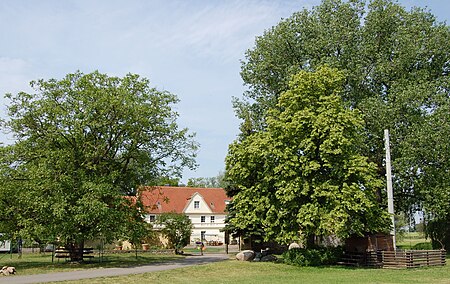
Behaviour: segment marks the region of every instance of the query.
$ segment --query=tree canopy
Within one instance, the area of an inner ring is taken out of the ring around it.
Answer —
[[[185,167],[194,168],[197,145],[186,129],[180,129],[176,123],[177,113],[171,108],[178,100],[175,95],[151,87],[148,79],[130,73],[122,78],[109,76],[96,72],[88,74],[76,72],[60,80],[53,79],[30,82],[36,93],[30,94],[22,92],[16,95],[8,94],[11,103],[8,107],[10,119],[3,124],[3,128],[14,134],[15,144],[1,147],[1,177],[0,206],[3,213],[0,222],[0,230],[12,236],[53,239],[75,246],[82,246],[85,239],[102,238],[108,242],[127,233],[127,222],[142,221],[138,214],[131,210],[137,210],[125,196],[134,194],[138,186],[148,183],[161,176],[178,176]]]
[[[242,99],[235,99],[234,104],[237,116],[242,119],[240,140],[258,131],[267,131],[271,109],[280,107],[279,97],[289,89],[289,81],[300,71],[314,71],[325,64],[342,71],[346,77],[343,91],[339,94],[347,106],[361,111],[364,122],[364,139],[358,152],[376,164],[379,177],[385,177],[384,159],[383,129],[389,129],[391,134],[391,153],[394,176],[394,198],[396,209],[408,213],[420,207],[436,217],[437,211],[449,217],[448,205],[450,201],[448,191],[449,169],[443,160],[448,152],[449,142],[442,138],[450,135],[448,126],[449,120],[444,117],[449,105],[450,31],[446,23],[439,23],[431,13],[419,8],[413,8],[409,11],[392,0],[372,0],[367,4],[361,0],[348,1],[324,0],[320,5],[308,10],[302,10],[283,20],[256,39],[255,46],[247,51],[241,67],[241,76],[248,89]],[[440,205],[435,207],[433,200],[441,200]],[[432,146],[437,144],[442,153]],[[382,198],[382,191],[377,194]]]
[[[345,76],[336,69],[324,67],[314,72],[302,71],[293,77],[288,90],[282,93],[275,108],[270,108],[268,113],[266,131],[254,133],[246,138],[231,145],[226,161],[228,178],[240,189],[233,199],[233,207],[236,215],[228,220],[235,228],[244,229],[255,224],[260,224],[266,240],[275,240],[286,243],[296,240],[306,241],[315,236],[330,236],[347,237],[352,234],[358,234],[389,229],[389,221],[387,212],[383,211],[376,200],[376,189],[383,185],[376,175],[376,166],[357,152],[363,128],[363,121],[359,112],[345,107],[341,95]]]
[[[190,243],[190,237],[192,233],[193,227],[192,223],[188,216],[184,214],[174,213],[164,213],[159,215],[156,221],[156,225],[161,226],[161,232],[167,239],[169,248],[174,248],[177,254],[184,247]]]
[[[195,187],[214,188],[222,188],[226,187],[226,184],[224,180],[224,176],[225,176],[223,172],[220,172],[217,176],[213,177],[208,177],[190,178],[187,183],[188,188],[189,187]]]

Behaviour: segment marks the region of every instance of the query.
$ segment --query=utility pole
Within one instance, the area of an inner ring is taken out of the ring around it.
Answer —
[[[393,238],[393,244],[394,252],[396,249],[395,224],[394,210],[393,197],[392,178],[391,167],[390,146],[389,135],[389,130],[385,128],[384,133],[385,142],[386,160],[386,170],[387,186],[388,208],[388,212],[390,215],[392,222],[392,227],[391,234]]]

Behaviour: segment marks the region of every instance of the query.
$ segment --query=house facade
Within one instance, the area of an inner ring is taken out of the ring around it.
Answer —
[[[182,187],[158,186],[144,187],[139,190],[139,197],[146,209],[145,217],[147,222],[151,223],[155,221],[158,215],[169,212],[182,213],[186,214],[190,219],[194,227],[191,237],[191,244],[201,240],[209,244],[220,244],[225,242],[225,233],[220,231],[225,227],[226,205],[231,199],[227,197],[224,188],[204,188]]]

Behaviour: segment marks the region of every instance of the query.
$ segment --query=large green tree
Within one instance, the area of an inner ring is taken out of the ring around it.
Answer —
[[[108,242],[128,234],[129,222],[143,223],[135,205],[124,195],[133,195],[139,185],[150,183],[157,177],[180,175],[184,167],[194,168],[197,145],[186,129],[179,129],[176,122],[177,116],[172,107],[178,100],[175,95],[151,87],[148,79],[129,74],[122,78],[109,76],[96,72],[88,74],[77,72],[59,80],[41,80],[30,83],[36,92],[31,94],[22,92],[16,95],[6,95],[12,101],[8,107],[10,118],[3,126],[15,136],[15,144],[1,147],[1,180],[0,203],[2,215],[0,222],[0,231],[10,235],[36,239],[42,238],[58,240],[69,248],[82,248],[85,240],[101,238]]]
[[[440,119],[438,114],[444,112],[449,103],[450,31],[446,23],[439,23],[433,15],[419,8],[408,10],[391,0],[361,1],[324,0],[320,5],[308,10],[299,11],[256,38],[255,46],[247,51],[242,64],[241,75],[248,88],[242,99],[233,101],[237,115],[242,119],[241,138],[266,129],[269,109],[276,108],[280,95],[287,90],[292,76],[301,70],[312,71],[325,64],[343,71],[346,76],[345,89],[340,95],[348,105],[361,111],[365,122],[365,137],[359,151],[377,165],[378,176],[385,177],[383,129],[390,128],[395,190],[394,197],[397,210],[409,212],[417,207],[434,211],[431,201],[446,195],[446,182],[449,178],[448,168],[443,171],[438,155],[433,155],[432,145],[449,145],[439,137],[446,137],[450,135],[448,127],[440,127],[439,136],[433,130],[441,124],[448,125],[448,120]],[[424,161],[415,149],[431,152]],[[423,182],[425,178],[432,180],[433,188],[429,187]],[[450,200],[445,198],[444,203],[449,204]],[[382,198],[381,190],[377,195]]]
[[[383,211],[376,200],[376,190],[382,186],[382,182],[377,178],[375,164],[368,162],[367,158],[358,153],[363,127],[363,121],[359,112],[346,107],[341,96],[345,76],[336,69],[324,67],[315,72],[303,71],[294,76],[287,91],[282,93],[275,108],[270,108],[268,113],[266,131],[257,132],[231,145],[227,161],[227,176],[239,190],[232,200],[235,214],[229,221],[235,228],[244,230],[257,224],[264,230],[264,240],[276,240],[286,244],[292,241],[312,241],[313,237],[334,235],[343,238],[353,234],[360,234],[376,231],[389,230],[389,221],[387,212]]]

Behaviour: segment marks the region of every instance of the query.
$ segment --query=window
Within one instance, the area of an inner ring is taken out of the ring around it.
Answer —
[[[213,223],[215,222],[215,216],[211,216],[210,218],[210,222]]]
[[[201,216],[201,223],[205,223],[206,217],[205,216]]]
[[[194,201],[194,209],[199,209],[199,201]]]
[[[151,222],[155,222],[156,218],[156,216],[154,215],[149,215],[149,221]]]

